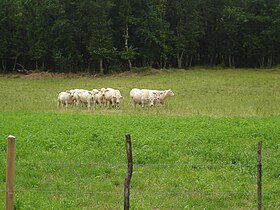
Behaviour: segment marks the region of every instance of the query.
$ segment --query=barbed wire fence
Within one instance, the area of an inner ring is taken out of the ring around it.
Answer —
[[[129,203],[130,195],[204,195],[210,196],[213,195],[256,195],[257,197],[258,209],[262,209],[262,195],[275,195],[280,193],[278,192],[262,192],[262,167],[280,167],[280,164],[262,164],[262,142],[258,143],[258,163],[240,164],[207,164],[193,163],[195,164],[187,163],[172,163],[150,164],[134,164],[132,158],[132,154],[131,139],[129,134],[126,135],[126,144],[128,164],[103,164],[88,162],[89,163],[77,162],[59,162],[25,161],[15,161],[15,136],[8,136],[7,158],[6,183],[6,190],[0,188],[0,192],[6,192],[6,210],[14,209],[14,193],[35,193],[58,194],[73,194],[96,195],[124,195],[124,209],[129,209]],[[256,167],[257,171],[257,191],[249,192],[215,191],[211,192],[205,191],[164,191],[160,192],[152,191],[130,192],[130,182],[133,172],[133,166],[138,167]],[[128,171],[124,183],[124,190],[120,192],[108,191],[89,191],[51,190],[37,189],[33,190],[27,189],[14,190],[15,169],[15,165],[48,165],[71,166],[77,167],[84,166],[107,167],[127,167]]]

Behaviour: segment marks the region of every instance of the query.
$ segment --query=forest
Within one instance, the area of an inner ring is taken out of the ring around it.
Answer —
[[[218,66],[234,68],[269,68],[280,64],[280,0],[275,0],[0,0],[0,73],[12,73],[23,69],[58,72],[85,72],[98,74],[127,71],[137,67],[140,71],[146,68],[166,69],[171,68],[189,68],[195,66]]]

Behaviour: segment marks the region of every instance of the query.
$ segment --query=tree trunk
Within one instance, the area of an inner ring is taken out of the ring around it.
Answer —
[[[163,61],[162,54],[159,59],[159,68],[162,68],[163,65]]]
[[[228,57],[228,64],[230,68],[232,67],[232,63],[231,56],[230,54]]]
[[[200,62],[201,58],[201,57],[199,53],[197,53],[197,62]]]
[[[185,67],[189,66],[189,55],[186,55],[185,58]]]
[[[178,68],[181,69],[182,67],[182,59],[184,52],[183,50],[180,55],[178,52],[177,55],[177,60]]]
[[[153,66],[154,60],[155,59],[149,59],[149,65],[147,66],[152,67]]]
[[[91,63],[90,58],[87,63],[87,71],[90,72],[91,72]]]
[[[273,57],[271,53],[268,57],[268,60],[267,65],[270,69],[272,66],[273,61],[272,63],[273,60]]]
[[[13,67],[13,72],[15,72],[15,71],[17,60],[18,57],[16,56]]]
[[[103,61],[101,57],[99,61],[100,70],[100,74],[102,74],[103,76],[104,72],[103,65]]]
[[[165,54],[163,57],[163,68],[166,69],[167,61],[167,56]]]
[[[124,36],[125,40],[125,49],[127,53],[128,51],[128,41],[129,37],[128,30],[128,25],[126,25],[125,34]],[[128,58],[127,62],[128,60],[128,67],[130,71],[132,68],[132,64],[130,59]]]
[[[190,57],[189,63],[189,67],[191,67],[192,66],[193,56],[192,54]]]
[[[260,62],[260,67],[263,68],[265,64],[264,65],[265,61],[265,56],[263,54]]]
[[[44,72],[45,67],[45,63],[43,59],[42,61],[42,66],[41,67]]]
[[[225,66],[225,56],[221,55],[221,62],[222,66]]]
[[[2,59],[2,66],[3,72],[6,72],[6,59]]]
[[[215,53],[214,60],[214,64],[217,64],[219,61],[219,54],[217,53]]]
[[[213,64],[213,57],[214,56],[210,55],[210,66],[214,65]]]

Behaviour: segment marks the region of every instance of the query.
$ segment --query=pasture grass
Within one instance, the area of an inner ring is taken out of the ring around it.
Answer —
[[[0,86],[2,98],[6,100],[0,100],[0,106],[3,111],[20,111],[57,112],[57,95],[61,91],[77,88],[91,89],[105,87],[111,87],[119,89],[124,97],[121,105],[119,109],[110,110],[98,109],[96,113],[101,114],[141,114],[141,111],[135,112],[129,104],[129,92],[132,88],[165,89],[171,89],[176,93],[174,97],[168,99],[165,107],[160,107],[143,112],[145,114],[176,115],[182,115],[195,116],[199,115],[212,116],[268,116],[280,114],[280,70],[202,70],[176,71],[164,72],[145,75],[139,75],[124,77],[119,76],[97,77],[62,78],[58,77],[39,78],[30,76],[24,79],[20,77],[12,78],[4,77],[0,77]],[[85,112],[85,110],[79,110],[71,109],[72,112]]]
[[[3,98],[0,102],[0,131],[1,167],[5,168],[6,139],[9,134],[17,136],[16,179],[15,188],[16,192],[15,205],[17,209],[123,209],[123,186],[126,168],[125,134],[130,133],[132,137],[133,156],[135,165],[131,186],[131,209],[257,209],[256,188],[256,166],[257,156],[257,142],[263,139],[263,173],[264,209],[276,209],[280,206],[279,195],[280,174],[277,166],[280,155],[279,83],[280,71],[230,70],[193,70],[151,74],[138,76],[120,77],[111,76],[99,78],[86,77],[76,78],[18,78],[0,77],[0,87]],[[125,97],[119,109],[98,108],[94,111],[73,108],[58,110],[56,106],[56,98],[59,91],[75,88],[89,88],[108,87],[119,88]],[[133,109],[128,103],[129,90],[134,87],[142,87],[154,89],[172,89],[176,95],[164,106],[153,109]],[[5,169],[0,174],[1,182],[0,206],[4,208],[5,194]]]

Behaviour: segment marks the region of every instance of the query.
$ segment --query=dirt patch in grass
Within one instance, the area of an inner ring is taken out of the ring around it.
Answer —
[[[128,71],[124,72],[111,75],[114,77],[120,77],[122,78],[127,77],[144,76],[153,75],[164,74],[168,74],[176,72],[184,71],[186,70],[181,70],[175,69],[177,70],[167,69],[142,69],[134,69],[136,70]]]
[[[90,77],[94,78],[111,77],[116,77],[123,78],[153,75],[162,74],[167,74],[176,72],[181,71],[186,71],[184,70],[175,70],[159,69],[137,68],[130,71],[120,72],[122,73],[117,73],[102,75],[98,74],[82,73],[57,73],[53,72],[41,71],[26,70],[19,72],[11,74],[0,74],[0,77],[17,78],[34,79],[55,78],[81,78],[85,77],[89,78]]]
[[[73,78],[90,77],[97,77],[97,75],[91,75],[87,73],[59,73],[39,71],[32,71],[28,70],[28,71],[18,73],[8,74],[0,74],[0,77],[15,78],[34,79],[54,78]]]

